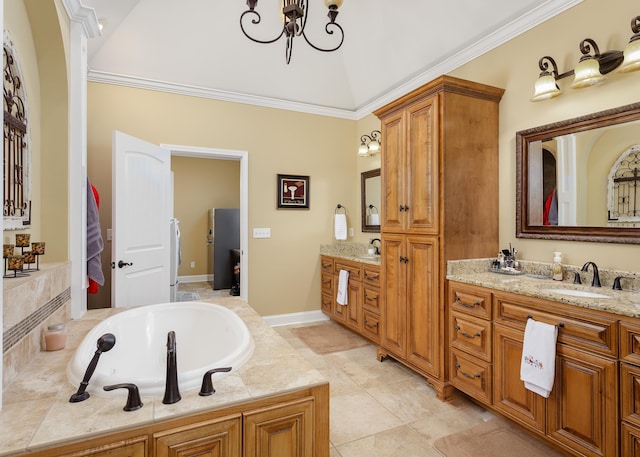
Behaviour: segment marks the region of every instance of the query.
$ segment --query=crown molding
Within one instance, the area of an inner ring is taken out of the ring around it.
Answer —
[[[94,8],[83,6],[80,0],[62,0],[62,3],[71,21],[76,22],[81,24],[88,38],[95,38],[101,35],[96,14]]]
[[[138,88],[238,103],[352,120],[359,120],[369,115],[377,109],[440,76],[448,73],[553,17],[581,3],[584,0],[547,0],[525,15],[516,18],[511,22],[483,38],[462,49],[411,78],[385,91],[363,105],[353,110],[335,108],[240,93],[149,79],[138,77],[93,70],[88,70],[88,81]],[[78,4],[79,0],[63,0],[65,4]],[[82,7],[91,10],[95,19],[94,9]]]

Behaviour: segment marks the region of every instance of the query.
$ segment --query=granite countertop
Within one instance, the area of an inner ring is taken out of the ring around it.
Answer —
[[[368,254],[369,245],[362,243],[342,243],[338,244],[323,244],[320,248],[320,254],[337,258],[374,265],[378,266],[381,264],[380,259],[380,255],[372,255]]]
[[[489,271],[490,259],[475,259],[471,260],[448,261],[447,266],[447,280],[480,286],[496,290],[510,292],[526,296],[545,299],[577,306],[584,308],[604,311],[618,315],[636,318],[640,317],[640,290],[632,288],[637,280],[635,272],[609,272],[601,269],[601,278],[622,275],[635,278],[629,290],[613,290],[608,279],[604,282],[602,287],[592,287],[588,284],[574,284],[567,273],[575,272],[576,267],[566,266],[565,271],[565,278],[562,282],[552,280],[549,273],[550,265],[532,262],[521,262],[523,274],[501,274]],[[567,295],[560,293],[557,289],[575,291],[579,294],[593,294],[606,295],[606,298]]]
[[[80,319],[69,322],[67,344],[64,350],[40,353],[28,367],[3,391],[3,407],[0,411],[0,457],[49,447],[145,425],[171,418],[219,408],[325,383],[326,379],[303,358],[245,302],[237,297],[206,300],[230,308],[239,315],[251,331],[255,344],[254,354],[242,367],[215,382],[216,394],[206,397],[198,396],[199,389],[181,392],[182,400],[175,404],[164,405],[161,397],[142,397],[143,408],[128,413],[122,410],[126,402],[126,390],[122,390],[122,397],[110,398],[94,396],[81,403],[69,403],[68,399],[78,389],[67,381],[66,366],[85,334],[100,321],[124,309],[90,310]]]

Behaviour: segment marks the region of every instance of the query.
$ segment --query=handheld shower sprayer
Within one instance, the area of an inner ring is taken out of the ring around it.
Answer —
[[[76,393],[75,393],[70,397],[69,402],[80,402],[89,398],[90,394],[86,391],[89,381],[97,366],[100,355],[104,352],[111,350],[116,343],[116,339],[114,335],[110,333],[106,333],[97,340],[97,349],[85,372],[83,379]]]

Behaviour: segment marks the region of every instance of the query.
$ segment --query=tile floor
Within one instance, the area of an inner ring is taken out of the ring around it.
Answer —
[[[442,402],[435,398],[435,392],[423,378],[391,359],[387,359],[381,363],[376,360],[376,347],[371,344],[351,350],[321,355],[316,354],[290,331],[294,326],[276,327],[279,334],[284,338],[315,366],[330,382],[330,421],[331,457],[442,457],[432,444],[439,437],[467,429],[483,421],[491,419],[494,415],[468,400],[464,395],[456,393],[450,402]],[[228,295],[229,291],[213,291],[207,283],[181,283],[180,291],[198,291],[202,299]]]

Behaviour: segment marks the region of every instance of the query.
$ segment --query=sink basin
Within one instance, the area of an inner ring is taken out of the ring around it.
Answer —
[[[543,289],[543,292],[553,293],[558,294],[578,297],[591,298],[611,298],[611,296],[603,294],[586,291],[581,290],[567,289],[562,289],[551,288],[547,289]]]

